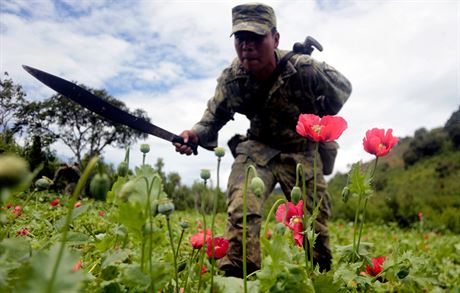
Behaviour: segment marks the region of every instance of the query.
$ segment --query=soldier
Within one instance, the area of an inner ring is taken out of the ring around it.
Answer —
[[[277,30],[275,13],[272,8],[263,4],[254,3],[239,5],[232,9],[232,33],[237,57],[220,75],[214,96],[208,101],[207,107],[200,121],[189,130],[185,130],[181,134],[185,142],[192,141],[207,149],[212,149],[217,146],[218,132],[236,113],[244,114],[251,122],[245,139],[232,140],[232,152],[236,157],[229,177],[227,189],[228,218],[225,236],[231,243],[226,257],[221,259],[219,266],[227,276],[242,277],[242,196],[245,170],[248,165],[254,165],[267,188],[261,199],[249,194],[247,218],[248,228],[247,255],[247,268],[250,273],[260,268],[261,262],[259,239],[261,220],[261,206],[278,182],[288,200],[296,179],[295,173],[297,163],[302,163],[305,169],[307,185],[310,191],[313,190],[313,167],[314,143],[296,134],[297,119],[301,113],[313,113],[319,115],[334,115],[339,111],[351,93],[351,84],[345,77],[332,67],[323,62],[319,62],[306,55],[295,55],[290,58],[274,81],[270,83],[270,78],[279,62],[288,52],[278,49],[280,35]],[[317,196],[323,199],[316,225],[317,230],[320,234],[315,245],[314,262],[319,264],[321,270],[329,270],[332,258],[327,227],[327,221],[330,215],[330,199],[326,189],[321,160],[319,160],[317,178]],[[186,145],[176,144],[176,151],[188,155],[192,154],[192,149]],[[310,192],[307,207],[312,211],[312,192]]]

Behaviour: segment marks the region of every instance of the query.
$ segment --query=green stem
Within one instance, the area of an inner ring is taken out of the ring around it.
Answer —
[[[360,222],[360,227],[359,232],[357,245],[356,249],[357,253],[359,253],[359,249],[361,237],[365,219],[366,211],[368,200],[369,197],[365,195],[363,196],[366,196],[364,203],[364,206],[362,212],[362,218]],[[373,169],[371,173],[371,180],[373,179],[377,166],[378,160],[380,158],[376,156],[376,158],[374,162]]]
[[[201,213],[203,221],[203,232],[204,230],[203,237],[203,248],[206,243],[206,238],[207,234],[206,227],[206,221],[204,205],[205,203],[205,199],[204,201],[202,197],[201,204]],[[204,253],[205,253],[204,249],[201,249],[200,260],[199,264],[200,268],[202,267],[203,263]],[[202,282],[202,276],[203,275],[199,274],[199,279],[198,288],[197,292],[200,292],[200,290]],[[206,189],[207,191],[206,186],[207,181],[205,179],[204,181],[205,191]],[[212,238],[215,235],[211,235]]]
[[[257,172],[254,166],[250,164],[246,169],[245,179],[243,193],[243,239],[242,243],[243,249],[243,275],[244,289],[244,293],[247,293],[247,251],[246,247],[247,237],[246,233],[247,231],[247,193],[249,178],[249,173],[252,168],[253,171],[255,176],[257,176]]]
[[[217,180],[216,195],[214,198],[213,203],[213,207],[211,223],[211,231],[214,239],[215,232],[214,230],[215,228],[215,218],[217,211],[217,205],[220,191],[219,182],[219,175],[220,169],[221,157],[218,157],[217,162]],[[211,263],[211,277],[210,292],[213,292],[213,286],[214,266],[215,262],[213,260]],[[211,243],[211,251],[212,255],[211,259],[214,260],[214,255],[215,251],[214,244],[214,240],[212,240]]]
[[[296,172],[297,172],[296,178],[300,173],[300,177],[302,181],[302,188],[303,210],[303,229],[306,230],[306,225],[308,221],[307,216],[308,216],[307,207],[307,197],[306,192],[307,194],[306,182],[304,170],[303,165],[299,163],[296,168]],[[309,241],[308,240],[308,234],[304,234],[304,246],[305,262],[307,270],[308,272],[310,268],[312,271],[313,269],[313,254],[311,245]],[[310,252],[310,261],[308,255]]]
[[[144,272],[144,267],[145,251],[144,253],[145,249],[145,237],[142,237],[141,252],[141,271]]]
[[[313,191],[313,199],[312,214],[313,216],[313,212],[316,208],[317,196],[317,161],[319,145],[319,142],[316,142],[315,145],[314,161],[313,172],[313,176],[314,180],[313,183],[314,184]],[[312,226],[312,238],[310,242],[309,240],[310,258],[311,262],[311,266],[312,272],[314,267],[313,256],[313,249],[314,247],[313,240],[315,232],[316,223],[316,219],[313,219]]]
[[[179,291],[178,273],[177,270],[177,261],[174,247],[173,238],[169,215],[166,216],[167,222],[168,230],[170,241],[172,251],[173,255],[174,265],[175,280],[176,284],[176,293],[180,292]]]
[[[313,211],[316,207],[317,197],[317,159],[319,146],[319,142],[316,142],[315,145],[314,163],[313,170],[314,181],[313,196]],[[314,228],[316,220],[313,223],[313,228]],[[314,229],[313,230],[314,232]]]
[[[354,226],[353,239],[353,247],[352,252],[353,250],[352,260],[353,264],[355,261],[355,257],[357,253],[356,249],[355,251],[356,244],[356,240],[358,220],[358,216],[360,212],[360,210],[362,198],[361,194],[359,194],[358,205],[355,212]]]
[[[189,259],[188,272],[185,276],[185,280],[182,282],[183,286],[180,287],[184,288],[184,292],[187,292],[187,287],[188,281],[190,277],[190,273],[192,269],[192,263],[194,256],[195,248],[193,248],[192,253]],[[184,283],[185,281],[185,285]]]
[[[155,181],[155,180],[159,180],[160,182],[157,193],[157,200],[158,200],[160,192],[161,192],[161,177],[157,174],[155,174],[151,181],[149,186],[148,181],[146,177],[147,185],[147,191],[148,195],[147,198],[147,203],[149,222],[150,229],[149,236],[149,272],[151,284],[152,292],[155,292],[155,285],[153,273],[152,253],[153,247],[153,223],[152,204],[150,199],[153,188]],[[177,266],[175,266],[176,270],[176,275],[177,273]]]
[[[357,245],[356,250],[358,254],[359,252],[360,242],[363,228],[364,224],[365,217],[367,204],[368,200],[368,198],[365,198],[364,205],[362,212],[362,218],[360,222],[360,228],[359,232]]]
[[[72,212],[74,208],[74,205],[81,190],[84,186],[88,178],[90,173],[98,160],[98,158],[94,156],[89,162],[85,169],[83,174],[77,183],[77,185],[74,191],[69,204],[68,211],[65,224],[63,228],[63,234],[59,251],[57,257],[56,261],[53,268],[51,277],[49,282],[47,288],[46,292],[49,293],[53,292],[53,288],[54,282],[56,278],[58,269],[64,252],[66,239],[67,239],[68,231],[72,217]]]
[[[264,230],[263,235],[265,236],[267,235],[268,225],[271,218],[274,213],[275,210],[278,206],[280,202],[287,202],[286,199],[282,198],[280,198],[273,204],[269,212],[265,222]]]
[[[182,229],[180,237],[178,243],[176,251],[176,256],[180,255],[179,254],[179,250],[183,237],[185,230],[186,229]]]

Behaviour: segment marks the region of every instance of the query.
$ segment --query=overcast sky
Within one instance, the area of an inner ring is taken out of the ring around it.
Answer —
[[[1,72],[7,71],[14,82],[22,84],[29,100],[48,98],[54,93],[24,71],[20,65],[25,64],[94,88],[105,89],[114,97],[123,101],[129,108],[143,108],[154,123],[175,133],[188,129],[200,119],[208,99],[212,97],[218,76],[234,57],[233,38],[229,37],[231,29],[231,7],[247,1],[163,1],[15,0],[0,0],[0,62]],[[460,1],[363,1],[264,1],[276,10],[281,49],[291,49],[294,42],[304,40],[307,35],[313,36],[324,46],[323,52],[313,51],[313,57],[332,65],[349,78],[353,85],[353,93],[339,114],[347,120],[349,127],[339,140],[340,148],[335,170],[345,172],[348,165],[357,161],[373,159],[362,149],[362,139],[369,128],[393,128],[395,135],[402,137],[412,135],[415,130],[422,127],[429,129],[443,125],[460,104]],[[212,152],[200,149],[197,157],[188,157],[177,154],[170,143],[153,137],[132,146],[131,161],[138,166],[143,158],[138,150],[141,143],[150,143],[151,149],[147,160],[153,165],[159,156],[164,159],[166,172],[177,171],[182,178],[183,183],[190,184],[199,179],[200,168],[209,168],[215,182],[216,158]],[[249,124],[245,116],[237,115],[235,120],[228,123],[220,132],[219,144],[223,147],[234,133],[245,133]],[[233,158],[228,150],[221,164],[221,187],[225,187]],[[124,157],[124,150],[107,149],[103,155],[105,159],[117,165]],[[70,161],[71,152],[55,144],[59,154]]]

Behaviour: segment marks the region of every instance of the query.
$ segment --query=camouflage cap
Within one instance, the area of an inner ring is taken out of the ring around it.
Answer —
[[[267,5],[259,3],[250,3],[236,6],[232,10],[232,22],[233,26],[231,35],[239,31],[249,31],[260,35],[264,35],[271,31],[272,28],[276,27],[276,17],[273,8]]]

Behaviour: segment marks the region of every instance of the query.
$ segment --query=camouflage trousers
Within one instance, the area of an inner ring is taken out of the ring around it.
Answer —
[[[304,168],[307,187],[307,209],[311,212],[313,203],[313,165],[314,155],[312,151],[298,153],[279,153],[267,162],[258,160],[254,155],[238,154],[234,161],[228,183],[227,194],[228,216],[225,237],[230,242],[229,249],[226,256],[220,260],[219,267],[228,276],[242,277],[242,242],[243,220],[243,193],[246,167],[252,165],[256,168],[258,176],[264,181],[266,187],[265,194],[259,198],[248,192],[247,201],[247,268],[248,274],[260,268],[261,262],[261,256],[259,240],[262,218],[262,205],[278,182],[286,197],[290,201],[290,192],[296,181],[296,169],[297,163],[301,163]],[[326,183],[321,172],[317,172],[317,199],[323,198],[322,205],[315,224],[315,230],[319,234],[314,249],[314,262],[319,264],[321,270],[330,270],[332,255],[329,246],[329,236],[327,226],[327,221],[330,216],[330,197],[326,190]],[[318,156],[317,170],[322,170],[321,161]]]

